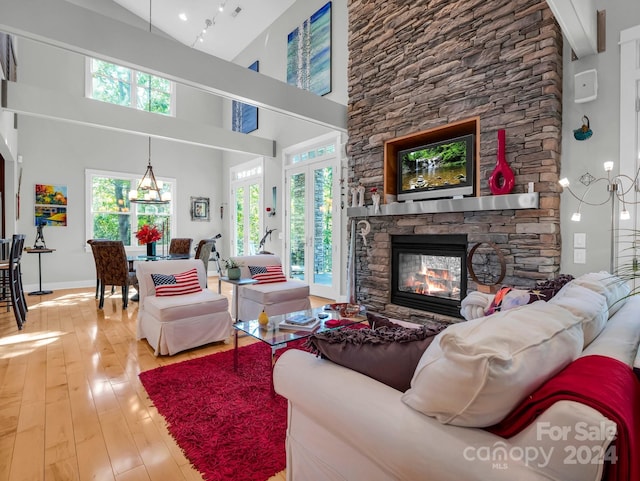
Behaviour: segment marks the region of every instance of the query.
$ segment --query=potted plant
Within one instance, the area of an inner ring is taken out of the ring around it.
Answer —
[[[223,262],[227,271],[227,277],[231,280],[236,280],[240,279],[241,273],[240,264],[234,260],[230,258],[226,259],[223,259]]]

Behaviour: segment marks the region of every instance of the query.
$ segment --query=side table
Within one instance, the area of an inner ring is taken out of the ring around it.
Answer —
[[[254,284],[258,282],[257,280],[250,278],[230,279],[226,276],[222,276],[218,278],[218,294],[221,294],[221,283],[225,282],[233,285],[233,299],[235,303],[235,308],[234,312],[235,314],[233,319],[236,323],[238,320],[238,309],[239,301],[237,293],[238,289],[238,286]]]
[[[30,254],[38,254],[39,290],[27,293],[30,295],[43,295],[50,294],[54,291],[50,290],[42,290],[41,259],[41,255],[44,253],[50,253],[55,251],[55,249],[43,248],[25,248],[25,251]]]

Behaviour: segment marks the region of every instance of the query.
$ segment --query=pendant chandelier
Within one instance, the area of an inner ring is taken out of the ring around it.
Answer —
[[[171,200],[171,192],[160,193],[163,186],[162,182],[158,182],[155,177],[151,163],[151,138],[149,135],[148,142],[148,166],[142,178],[136,188],[132,188],[129,192],[129,201],[133,203],[146,204],[168,204]],[[151,76],[149,73],[148,84],[148,98],[149,112],[151,112]],[[149,1],[149,32],[151,32],[152,23],[151,22],[151,0]]]
[[[156,180],[151,163],[151,137],[148,138],[148,151],[149,155],[147,168],[142,178],[138,184],[136,189],[132,188],[129,193],[129,199],[131,203],[150,204],[168,204],[171,200],[171,192],[160,193],[163,186],[161,181],[159,182]]]

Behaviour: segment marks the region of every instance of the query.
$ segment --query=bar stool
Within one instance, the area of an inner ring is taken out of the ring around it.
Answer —
[[[28,309],[25,300],[21,275],[21,258],[26,236],[21,234],[13,234],[8,261],[4,261],[0,262],[0,266],[2,289],[3,292],[9,291],[9,296],[4,296],[0,301],[6,303],[7,308],[12,307],[19,331],[26,321],[26,316]]]

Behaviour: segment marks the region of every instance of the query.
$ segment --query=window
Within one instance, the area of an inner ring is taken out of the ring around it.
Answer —
[[[13,81],[17,81],[17,70],[16,55],[13,43],[13,38],[11,35],[4,33],[0,33],[0,66],[2,70],[3,79]]]
[[[324,157],[328,157],[334,155],[336,151],[335,143],[330,143],[328,144],[314,147],[305,151],[294,154],[289,157],[288,160],[290,164],[295,164],[301,162],[312,160],[320,159]]]
[[[129,174],[110,172],[86,170],[87,201],[86,218],[87,232],[87,239],[96,238],[114,240],[122,240],[127,249],[137,249],[140,245],[134,235],[143,224],[154,224],[164,233],[159,245],[165,245],[170,238],[174,219],[174,203],[155,205],[150,205],[130,203],[128,196],[130,188],[140,180],[140,176]],[[157,179],[162,182],[162,191],[171,192],[173,199],[176,183],[174,179]]]
[[[174,83],[166,79],[97,59],[88,58],[87,67],[88,74],[87,87],[87,96],[93,99],[162,114],[170,115],[174,112],[173,103],[173,97]]]
[[[263,221],[262,214],[263,164],[263,158],[258,158],[231,169],[230,205],[232,206],[231,218],[231,238],[232,252],[236,255],[249,255],[258,253]]]

